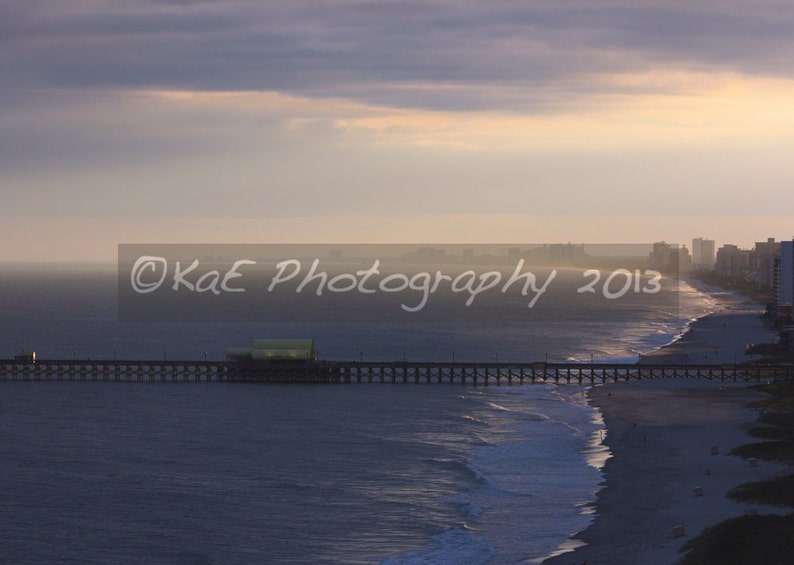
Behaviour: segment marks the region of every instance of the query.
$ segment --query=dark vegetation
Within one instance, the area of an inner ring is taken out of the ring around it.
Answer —
[[[696,278],[710,285],[725,289],[732,290],[750,298],[752,301],[764,304],[768,303],[774,300],[774,289],[762,284],[758,281],[752,278],[744,277],[721,275],[713,271],[700,271],[695,274]]]
[[[728,520],[707,529],[684,545],[682,551],[686,553],[679,565],[746,565],[760,563],[767,565],[788,565],[794,562],[794,552],[791,541],[794,537],[794,512],[786,515],[746,515]],[[753,405],[762,412],[758,422],[764,425],[751,429],[748,434],[765,441],[740,446],[731,451],[732,455],[743,457],[782,462],[794,465],[794,383],[780,383],[759,387],[773,396]],[[794,473],[768,481],[739,485],[727,495],[736,500],[752,503],[794,508]]]
[[[768,515],[750,515],[730,519],[705,530],[701,535],[687,543],[683,548],[690,552],[680,563],[684,565],[792,565],[792,553],[791,540],[794,533],[794,513],[786,516]]]

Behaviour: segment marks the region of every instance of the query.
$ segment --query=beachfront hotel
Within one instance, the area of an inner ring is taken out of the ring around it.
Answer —
[[[692,238],[692,268],[713,268],[715,261],[715,241],[702,238]]]

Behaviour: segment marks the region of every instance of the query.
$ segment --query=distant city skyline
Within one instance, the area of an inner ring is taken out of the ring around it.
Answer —
[[[213,2],[135,0],[11,3],[0,5],[4,47],[0,56],[0,260],[113,260],[118,243],[438,242],[443,243],[645,243],[665,240],[688,246],[697,236],[746,248],[766,237],[789,241],[794,235],[789,204],[794,170],[788,149],[794,145],[794,34],[794,6],[774,1],[709,0],[695,4],[611,0],[604,2],[426,2],[329,1]]]
[[[427,246],[440,246],[451,245],[462,247],[470,245],[479,246],[491,246],[507,257],[511,257],[511,253],[522,253],[534,248],[565,246],[573,246],[577,248],[590,246],[601,247],[608,249],[612,246],[619,257],[621,247],[641,249],[637,254],[626,250],[625,255],[637,257],[646,255],[645,247],[650,249],[660,244],[673,249],[684,249],[693,268],[701,267],[714,268],[719,259],[719,254],[726,249],[744,252],[755,252],[760,241],[754,241],[747,245],[739,245],[729,242],[719,243],[707,238],[692,238],[687,242],[669,241],[665,240],[637,242],[626,241],[620,242],[582,241],[503,241],[499,240],[485,241],[410,241],[398,240],[377,242],[371,241],[357,242],[352,240],[347,242],[297,241],[286,241],[275,245],[287,245],[295,243],[311,245],[331,245],[339,243],[343,245],[369,244],[376,247],[380,244],[386,245]],[[65,252],[57,256],[25,256],[20,255],[0,258],[0,262],[85,262],[116,263],[118,256],[118,245],[112,243],[113,253],[88,257],[77,255],[72,256]],[[213,245],[239,244],[246,245],[273,245],[268,241],[210,241],[200,239],[196,241],[167,241],[151,240],[145,243],[164,244],[162,243]],[[701,240],[707,245],[712,244],[711,261],[698,260],[696,240]],[[774,240],[779,249],[781,241],[774,238],[767,239]],[[782,239],[782,242],[791,242],[793,239]]]

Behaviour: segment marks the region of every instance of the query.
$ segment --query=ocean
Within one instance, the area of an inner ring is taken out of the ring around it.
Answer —
[[[561,385],[483,386],[393,384],[293,385],[58,383],[4,383],[0,397],[0,485],[2,489],[0,563],[434,563],[479,564],[536,563],[561,548],[593,519],[591,504],[602,480],[600,468],[608,454],[599,444],[605,433],[598,411],[586,404],[583,388]],[[343,359],[629,361],[678,337],[689,322],[714,307],[709,298],[682,284],[678,309],[664,312],[650,308],[614,322],[609,310],[574,325],[563,320],[524,325],[329,323],[316,324],[119,322],[116,315],[116,276],[112,267],[7,265],[0,271],[0,358],[33,349],[40,358],[220,359],[228,347],[247,346],[258,337],[312,337],[322,359]]]

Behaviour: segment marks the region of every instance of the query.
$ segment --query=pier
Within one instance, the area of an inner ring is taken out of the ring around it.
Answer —
[[[585,386],[632,380],[669,378],[760,383],[794,379],[794,365],[728,364],[721,365],[619,364],[615,363],[475,362],[333,361],[243,363],[234,361],[80,360],[38,360],[34,361],[0,360],[0,382],[39,382],[62,381],[145,383],[337,383],[448,384],[493,386],[547,383]]]

